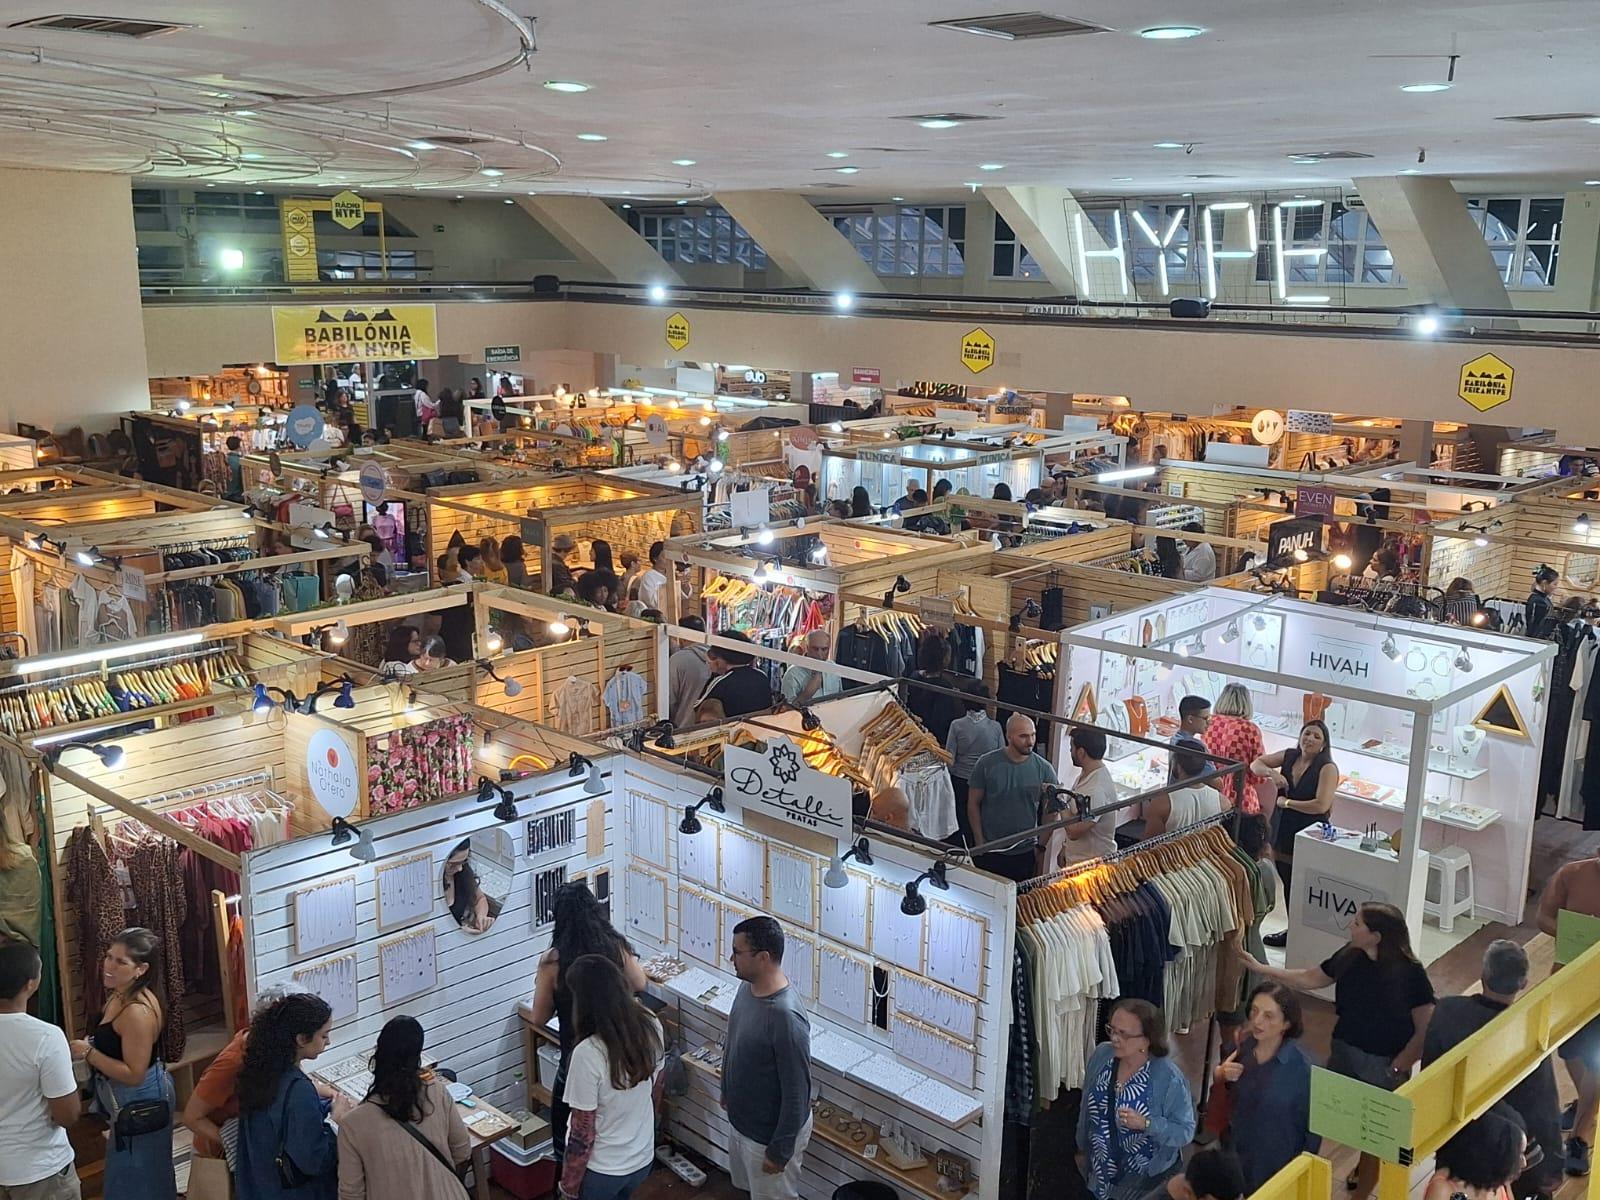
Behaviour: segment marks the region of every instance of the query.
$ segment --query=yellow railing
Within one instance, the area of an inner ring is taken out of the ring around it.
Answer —
[[[1413,1077],[1397,1091],[1413,1102],[1412,1146],[1415,1161],[1421,1162],[1470,1121],[1481,1115],[1579,1028],[1600,1015],[1600,944],[1596,944],[1564,968],[1530,990],[1491,1022]],[[1301,1154],[1255,1192],[1250,1200],[1328,1200],[1332,1192],[1332,1164],[1321,1156]],[[1377,1200],[1408,1200],[1411,1168],[1395,1163],[1381,1163]],[[1600,1200],[1600,1172],[1589,1177],[1588,1200]]]

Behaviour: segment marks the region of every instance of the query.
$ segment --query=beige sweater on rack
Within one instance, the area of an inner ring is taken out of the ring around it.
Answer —
[[[463,1200],[464,1188],[449,1177],[442,1164],[374,1103],[367,1101],[357,1106],[339,1125],[338,1146],[339,1200],[380,1200],[391,1197],[404,1197],[408,1200]],[[427,1114],[415,1128],[453,1163],[462,1164],[470,1154],[470,1136],[442,1078],[434,1077],[423,1086],[423,1106]]]

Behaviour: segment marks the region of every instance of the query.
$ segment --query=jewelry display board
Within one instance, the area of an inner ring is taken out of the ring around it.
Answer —
[[[530,857],[572,846],[576,838],[576,806],[556,811],[543,813],[528,820],[526,824],[526,854]]]
[[[862,872],[847,867],[846,874],[847,882],[845,887],[836,889],[824,887],[822,893],[820,930],[826,936],[846,945],[865,950],[869,947],[869,929],[870,899],[872,890],[868,876]]]
[[[718,885],[718,839],[715,825],[707,824],[698,834],[677,833],[679,874],[684,880],[714,888]]]
[[[722,942],[720,930],[722,907],[714,897],[696,888],[684,885],[679,888],[679,954],[716,968],[722,965]],[[789,966],[786,946],[785,967]]]
[[[376,864],[377,904],[376,924],[379,932],[387,932],[428,916],[433,912],[436,899],[434,862],[431,854],[422,853]]]
[[[337,1025],[358,1016],[358,990],[359,980],[357,955],[354,951],[297,968],[292,973],[293,981],[304,989],[320,997],[330,1005],[333,1024]]]
[[[984,985],[982,967],[987,947],[988,922],[981,916],[964,911],[939,901],[931,901],[927,913],[927,963],[924,975],[959,993],[981,999]]]
[[[625,873],[624,882],[628,928],[661,943],[667,941],[667,884],[665,875],[630,864]]]
[[[896,1014],[912,1018],[926,1025],[941,1029],[953,1037],[969,1043],[976,1041],[979,1005],[976,997],[960,993],[904,971],[896,971],[892,991]]]
[[[872,932],[871,949],[875,958],[918,973],[923,971],[924,945],[924,917],[908,915],[901,911],[902,890],[878,880],[873,887]]]
[[[818,1006],[835,1017],[859,1027],[868,1025],[870,1017],[871,962],[863,956],[824,944],[819,949]]]
[[[437,960],[435,931],[428,927],[378,943],[380,990],[384,1006],[396,1004],[431,990],[437,986]]]
[[[630,849],[633,856],[654,867],[664,870],[668,866],[667,845],[667,807],[659,799],[631,790],[626,795],[626,819],[629,825]]]
[[[357,937],[357,921],[355,879],[354,875],[346,875],[293,892],[295,950],[297,955],[311,955],[348,944]]]
[[[1261,670],[1277,672],[1280,666],[1283,629],[1282,615],[1258,613],[1241,618],[1241,662]],[[1250,691],[1260,696],[1275,696],[1278,691],[1278,683],[1255,680],[1246,681]]]
[[[969,1089],[975,1085],[977,1068],[975,1051],[970,1043],[958,1041],[939,1031],[912,1020],[896,1020],[891,1027],[891,1045],[896,1053],[960,1088]]]
[[[720,830],[719,890],[726,895],[758,908],[764,905],[766,897],[766,839],[732,826],[723,825]]]
[[[566,881],[566,867],[564,863],[535,872],[532,878],[533,898],[531,928],[537,931],[553,926],[555,918],[554,910],[556,893]]]
[[[821,870],[820,861],[812,855],[769,842],[767,869],[768,897],[767,907],[770,914],[786,924],[810,930],[817,926],[817,891]]]
[[[808,1006],[815,1002],[817,995],[817,944],[809,938],[786,933],[785,942],[784,969],[790,985]]]

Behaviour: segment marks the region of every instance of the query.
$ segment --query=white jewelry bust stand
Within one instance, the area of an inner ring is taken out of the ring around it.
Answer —
[[[1470,725],[1461,725],[1454,728],[1454,733],[1451,756],[1453,764],[1458,769],[1469,771],[1474,770],[1479,756],[1487,736],[1485,731]]]

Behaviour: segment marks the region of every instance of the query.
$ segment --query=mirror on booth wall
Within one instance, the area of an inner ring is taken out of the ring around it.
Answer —
[[[489,929],[502,910],[514,876],[515,856],[511,837],[503,828],[480,830],[456,845],[445,859],[442,878],[445,902],[458,926],[468,933],[482,933]]]

